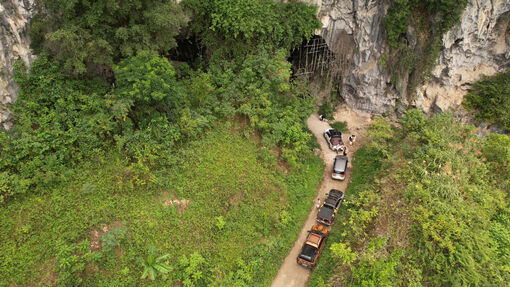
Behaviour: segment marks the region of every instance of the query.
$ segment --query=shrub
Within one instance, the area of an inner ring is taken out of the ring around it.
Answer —
[[[475,114],[478,119],[487,121],[490,124],[497,124],[506,130],[510,132],[510,70],[496,75],[492,77],[487,77],[478,82],[473,85],[474,90],[468,93],[464,98],[463,105],[469,110],[475,110]]]
[[[349,133],[349,128],[348,130],[347,122],[343,121],[339,122],[330,123],[330,125],[331,127],[336,129],[343,133]]]

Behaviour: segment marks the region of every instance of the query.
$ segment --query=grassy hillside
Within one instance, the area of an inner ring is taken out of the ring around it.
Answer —
[[[45,284],[52,280],[66,286],[77,284],[89,286],[121,286],[147,284],[139,280],[143,268],[137,261],[147,256],[149,246],[154,245],[161,254],[170,253],[168,263],[174,270],[156,284],[184,281],[201,286],[205,284],[267,286],[292,243],[310,207],[322,174],[322,164],[319,158],[311,158],[301,168],[288,172],[280,170],[275,159],[251,139],[252,133],[228,122],[207,133],[202,139],[194,141],[178,152],[177,161],[171,168],[154,170],[144,185],[134,174],[124,156],[115,152],[96,155],[95,160],[82,164],[72,171],[68,183],[57,186],[45,194],[31,194],[13,201],[0,210],[0,285],[25,286],[39,282]]]
[[[505,286],[510,282],[510,240],[510,202],[508,196],[508,189],[510,181],[510,138],[505,135],[492,135],[486,139],[478,138],[473,127],[460,125],[448,114],[437,115],[427,120],[420,111],[411,110],[400,121],[399,127],[389,125],[385,120],[379,120],[371,128],[372,141],[356,154],[352,181],[347,192],[347,204],[343,206],[342,223],[340,227],[333,229],[331,247],[326,250],[309,283],[310,286]]]

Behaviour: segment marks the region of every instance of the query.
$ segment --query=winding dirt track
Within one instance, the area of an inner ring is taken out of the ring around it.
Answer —
[[[365,141],[364,134],[370,122],[370,115],[366,114],[357,113],[351,110],[347,106],[343,105],[338,107],[334,115],[335,121],[347,121],[350,133],[356,135],[356,141],[353,146],[348,146],[349,165],[346,180],[342,181],[333,180],[330,175],[336,153],[330,150],[323,136],[323,132],[330,127],[328,123],[320,121],[318,115],[314,114],[309,117],[307,121],[307,126],[316,138],[321,148],[321,157],[325,164],[325,169],[323,175],[323,180],[319,188],[316,196],[314,202],[310,202],[311,210],[292,248],[284,261],[271,285],[273,287],[297,287],[306,286],[311,274],[310,270],[304,268],[296,263],[296,259],[306,238],[307,234],[315,222],[317,211],[316,207],[317,199],[323,201],[327,192],[333,188],[343,191],[345,191],[349,181],[352,169],[352,155],[357,148]],[[346,133],[343,137],[346,144],[349,134]]]

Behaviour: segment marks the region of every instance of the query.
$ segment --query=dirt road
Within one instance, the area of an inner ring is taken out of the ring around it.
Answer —
[[[325,164],[325,169],[323,175],[323,180],[319,188],[316,196],[314,202],[310,202],[311,209],[309,214],[300,233],[291,250],[285,259],[276,276],[272,283],[271,287],[297,287],[306,286],[311,272],[296,263],[296,259],[306,238],[307,234],[315,222],[317,211],[316,207],[317,199],[324,200],[326,194],[329,190],[335,188],[344,192],[350,179],[352,156],[353,152],[365,141],[364,134],[370,121],[370,114],[365,114],[357,113],[351,110],[347,106],[343,105],[337,109],[334,116],[336,121],[347,121],[349,132],[356,135],[356,142],[351,146],[348,145],[347,140],[349,134],[345,133],[343,137],[348,147],[349,165],[346,181],[339,181],[331,179],[331,173],[334,160],[336,153],[330,150],[323,136],[323,132],[330,127],[328,123],[320,121],[318,115],[314,114],[309,117],[307,121],[307,126],[316,138],[321,148],[321,157]]]

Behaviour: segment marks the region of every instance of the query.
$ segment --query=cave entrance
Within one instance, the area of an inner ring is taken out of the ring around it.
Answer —
[[[175,38],[177,43],[177,47],[169,51],[169,58],[173,61],[180,62],[184,62],[188,64],[192,67],[199,65],[198,61],[200,61],[203,57],[205,52],[205,48],[203,48],[198,39],[195,35],[188,35],[185,33],[179,35]]]
[[[292,65],[292,71],[293,77],[305,77],[314,82],[320,79],[321,81],[325,80],[331,80],[333,78],[333,65],[335,61],[335,55],[329,48],[325,40],[320,35],[315,35],[308,41],[304,41],[302,45],[293,50],[289,59]]]

